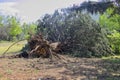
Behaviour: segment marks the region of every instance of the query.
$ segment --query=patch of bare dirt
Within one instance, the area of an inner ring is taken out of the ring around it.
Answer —
[[[113,63],[109,61],[104,60],[97,58],[73,58],[66,56],[64,57],[69,60],[65,61],[59,60],[56,60],[52,61],[48,59],[44,58],[36,58],[32,59],[20,58],[12,58],[14,59],[2,58],[0,60],[0,80],[120,80],[120,63]]]

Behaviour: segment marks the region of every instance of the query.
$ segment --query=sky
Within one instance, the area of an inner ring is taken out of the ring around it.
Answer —
[[[53,14],[54,10],[62,8],[64,8],[74,5],[72,4],[76,4],[76,5],[81,3],[85,1],[89,1],[87,0],[0,0],[0,13],[4,14],[5,15],[11,15],[16,16],[22,19],[20,20],[23,22],[24,22],[28,23],[38,21],[36,20],[40,19],[40,17],[47,13],[51,14],[52,12]],[[98,1],[96,0],[91,0],[94,1]]]

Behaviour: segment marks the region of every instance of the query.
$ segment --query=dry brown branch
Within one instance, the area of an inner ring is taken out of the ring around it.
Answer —
[[[8,47],[2,55],[2,56],[6,56],[5,55],[10,48],[16,44],[22,41],[27,40],[25,39],[21,40],[20,40],[14,43]]]

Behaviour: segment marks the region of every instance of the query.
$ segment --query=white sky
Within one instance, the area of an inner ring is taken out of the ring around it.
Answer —
[[[50,13],[54,12],[55,9],[63,8],[65,7],[72,6],[74,4],[79,4],[87,0],[14,0],[13,2],[9,0],[4,1],[6,0],[3,1],[5,2],[0,2],[0,12],[3,14],[12,15],[16,15],[20,17],[21,17],[23,22],[32,22],[37,20],[43,15],[46,13]],[[92,0],[95,1],[97,0]]]

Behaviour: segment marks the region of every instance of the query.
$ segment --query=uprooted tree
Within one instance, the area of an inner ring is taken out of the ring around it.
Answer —
[[[112,51],[110,47],[109,48],[109,43],[106,37],[106,35],[104,31],[100,26],[100,25],[93,20],[92,19],[88,14],[83,14],[80,12],[73,11],[73,12],[63,9],[59,12],[60,11],[54,11],[56,12],[52,15],[46,14],[43,18],[43,19],[38,21],[39,23],[37,29],[38,30],[36,35],[31,35],[30,40],[29,38],[27,46],[22,50],[24,50],[26,51],[22,53],[26,53],[25,55],[29,57],[41,57],[39,56],[46,57],[50,57],[53,55],[58,58],[60,57],[56,54],[59,52],[61,52],[64,54],[69,54],[73,56],[82,57],[98,57],[107,56],[112,54]],[[20,54],[19,56],[23,55],[24,54]],[[42,34],[42,35],[40,34],[41,32]]]
[[[60,52],[61,48],[61,43],[60,42],[56,42],[52,43],[44,39],[41,33],[37,33],[39,34],[31,35],[31,36],[28,40],[28,44],[27,45],[29,46],[25,46],[23,49],[23,52],[22,53],[10,56],[5,56],[6,53],[12,46],[21,41],[22,41],[24,40],[20,40],[16,42],[9,46],[9,47],[3,54],[2,59],[3,57],[14,58],[23,57],[28,58],[41,57],[48,58],[52,59],[53,57],[57,59],[62,59],[60,58],[65,59],[57,54],[56,53]]]
[[[44,36],[44,38],[52,42],[61,42],[62,46],[61,49],[64,54],[69,54],[74,56],[83,57],[99,57],[111,55],[112,52],[110,46],[109,48],[109,43],[106,37],[106,35],[104,31],[100,26],[100,25],[93,20],[92,19],[88,14],[83,14],[80,12],[73,11],[75,12],[68,11],[64,9],[63,8],[60,12],[58,11],[54,11],[56,12],[52,15],[47,14],[44,16],[42,20],[39,20],[38,31],[38,32],[42,32],[42,33]]]

